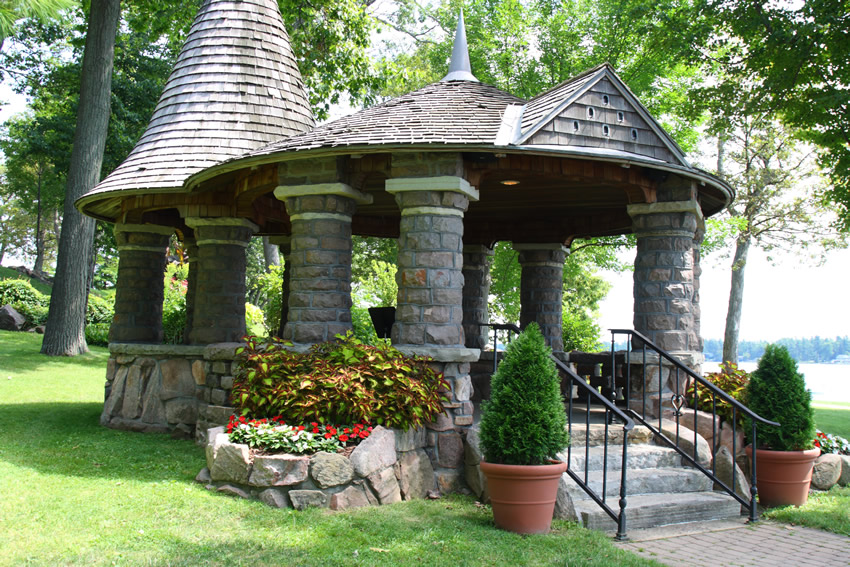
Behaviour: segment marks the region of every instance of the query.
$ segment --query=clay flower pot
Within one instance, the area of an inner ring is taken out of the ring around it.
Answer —
[[[480,461],[481,470],[486,477],[496,527],[520,534],[539,534],[546,533],[550,530],[560,477],[566,471],[567,463],[555,461],[547,465],[506,465]]]
[[[756,471],[757,477],[758,501],[764,506],[774,506],[789,505],[800,506],[806,503],[812,476],[814,463],[820,453],[819,447],[803,451],[777,451],[761,449],[756,449],[757,467]],[[752,463],[752,446],[746,446],[746,452],[748,457]]]

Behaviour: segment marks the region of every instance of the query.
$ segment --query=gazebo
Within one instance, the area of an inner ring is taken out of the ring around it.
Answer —
[[[205,0],[145,134],[127,160],[76,204],[85,214],[114,223],[120,258],[103,423],[121,428],[203,434],[206,427],[227,421],[234,344],[244,333],[245,249],[252,235],[270,235],[285,257],[284,336],[300,349],[351,329],[351,235],[398,238],[398,305],[391,339],[400,350],[434,357],[453,389],[444,415],[429,428],[431,455],[443,488],[458,484],[463,464],[463,433],[473,422],[471,364],[478,361],[486,340],[481,325],[488,322],[489,264],[495,241],[512,241],[522,268],[521,325],[537,320],[555,353],[561,352],[562,275],[567,246],[574,238],[635,233],[637,240],[634,282],[634,328],[691,366],[700,364],[699,260],[705,217],[721,211],[733,198],[733,190],[721,180],[690,165],[681,150],[607,63],[600,65],[527,101],[477,81],[470,68],[462,17],[459,23],[450,70],[442,81],[315,128],[276,2],[269,0]],[[189,252],[186,345],[161,345],[162,282],[168,238],[175,232]]]

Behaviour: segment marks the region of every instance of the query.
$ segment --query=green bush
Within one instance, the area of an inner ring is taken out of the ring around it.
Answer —
[[[168,263],[164,278],[164,288],[162,322],[164,344],[182,344],[186,321],[186,298],[188,271],[188,264]]]
[[[600,340],[601,329],[594,319],[580,311],[576,312],[571,311],[565,308],[563,311],[562,332],[563,344],[564,351],[598,352],[604,348],[603,344]]]
[[[248,295],[252,300],[254,304],[262,308],[265,326],[270,334],[276,334],[280,326],[282,299],[282,287],[284,266],[273,266],[268,266],[267,271],[262,273],[251,283]]]
[[[566,429],[566,414],[560,391],[560,381],[554,362],[550,359],[551,350],[547,345],[536,323],[532,323],[507,346],[504,358],[491,380],[491,399],[483,403],[480,430],[480,442],[485,460],[492,463],[520,465],[537,465],[546,464],[568,445],[569,439]]]
[[[95,324],[88,324],[85,328],[85,335],[86,343],[90,346],[108,346],[109,342],[109,336],[110,323],[97,323]]]
[[[245,303],[246,330],[248,335],[261,336],[266,336],[269,334],[265,323],[263,310],[257,306],[250,303]]]
[[[725,362],[721,364],[721,371],[707,374],[703,377],[742,404],[747,405],[746,396],[746,389],[750,379],[750,373],[738,368],[735,363]],[[690,407],[712,414],[714,406],[718,416],[726,423],[732,423],[733,410],[732,405],[719,397],[716,398],[716,404],[711,391],[705,387],[699,387],[696,391],[699,397],[694,400],[695,392],[694,383],[690,383],[686,391],[686,397],[689,401]],[[745,425],[745,415],[739,410],[736,414],[736,426],[742,429]]]
[[[444,392],[449,388],[441,374],[433,369],[425,357],[408,357],[389,345],[367,346],[349,333],[335,341],[315,345],[305,353],[291,352],[283,341],[273,338],[265,340],[246,336],[246,346],[237,349],[239,363],[232,392],[233,405],[241,415],[254,418],[280,416],[288,423],[370,423],[405,429],[419,426],[443,412]]]
[[[375,345],[387,342],[384,339],[380,339],[377,335],[367,308],[364,307],[352,306],[351,311],[353,333],[363,344]]]
[[[763,418],[780,423],[780,428],[757,423],[757,431],[759,447],[780,451],[794,451],[812,448],[815,435],[814,413],[811,404],[811,392],[806,389],[803,375],[799,373],[796,363],[785,347],[773,344],[766,347],[755,371],[751,374],[746,393],[749,408]]]
[[[93,294],[89,294],[87,306],[86,321],[86,325],[99,324],[111,324],[114,313],[113,302],[97,296]]]
[[[0,281],[0,306],[9,304],[25,318],[27,327],[31,327],[45,324],[47,317],[50,297],[43,294],[33,287],[30,281],[22,279],[5,279]]]

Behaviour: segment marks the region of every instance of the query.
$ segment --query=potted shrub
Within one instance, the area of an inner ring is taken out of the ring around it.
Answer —
[[[492,379],[490,400],[483,403],[480,430],[480,443],[483,454],[481,469],[487,479],[495,523],[498,527],[518,533],[546,533],[550,528],[559,480],[568,465],[553,458],[570,443],[566,428],[566,414],[560,391],[560,380],[548,347],[537,325],[533,322],[507,347],[504,358]]]
[[[751,375],[747,390],[748,406],[757,414],[769,420],[780,423],[780,427],[757,423],[756,470],[759,502],[764,506],[790,505],[800,506],[806,502],[811,481],[814,462],[821,450],[814,447],[815,427],[810,392],[806,389],[803,375],[799,373],[797,365],[784,346],[768,345],[755,370]],[[752,463],[752,444],[746,449]]]

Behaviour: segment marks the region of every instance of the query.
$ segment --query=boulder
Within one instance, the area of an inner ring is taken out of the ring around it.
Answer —
[[[465,464],[467,467],[477,465],[479,464],[483,457],[480,447],[480,426],[477,424],[468,430],[465,441],[464,448]]]
[[[841,455],[842,465],[841,474],[838,483],[841,486],[845,486],[850,485],[850,456],[845,455]]]
[[[426,429],[422,427],[405,430],[395,430],[396,451],[401,452],[411,451],[417,449],[425,447],[427,442],[426,435]]]
[[[198,402],[196,398],[183,397],[171,399],[165,402],[165,412],[168,423],[176,423],[195,424],[197,421],[198,407]]]
[[[351,485],[343,491],[332,495],[330,499],[330,508],[333,510],[344,510],[352,508],[362,507],[370,505],[370,501],[366,494],[365,490],[363,486],[357,486]]]
[[[388,504],[398,502],[402,500],[399,484],[393,467],[389,467],[381,471],[369,475],[368,481],[381,504]]]
[[[210,483],[212,479],[210,473],[209,468],[205,467],[198,474],[195,479],[195,481],[201,484],[205,484],[205,485]]]
[[[242,444],[233,444],[228,441],[220,444],[213,452],[214,459],[210,466],[210,473],[212,480],[233,482],[241,484],[247,484],[249,479],[251,466],[250,451],[248,445]],[[223,436],[227,435],[217,435],[216,442]]]
[[[840,456],[836,454],[822,454],[815,462],[812,477],[812,486],[817,489],[822,490],[828,490],[834,486],[840,479],[842,471],[842,460]]]
[[[142,403],[142,397],[147,381],[147,372],[145,368],[139,365],[134,364],[130,369],[125,384],[123,401],[120,413],[120,416],[126,419],[135,419],[139,417],[141,413]]]
[[[424,450],[419,449],[402,454],[396,467],[400,490],[405,501],[415,498],[425,498],[429,492],[436,488],[434,473],[430,460]]]
[[[245,499],[250,499],[251,497],[249,493],[239,487],[228,484],[220,485],[216,490],[218,492],[228,494],[234,496]]]
[[[349,459],[357,474],[362,477],[366,477],[376,471],[392,466],[397,460],[395,435],[392,430],[379,426],[374,428],[369,437],[361,442],[350,455]]]
[[[350,460],[340,454],[322,452],[313,456],[311,460],[311,476],[321,488],[327,488],[347,483],[351,481],[354,477],[354,468]]]
[[[188,360],[184,359],[170,359],[160,363],[160,369],[162,377],[162,384],[160,392],[160,396],[162,400],[167,400],[178,397],[185,397],[194,396],[196,382],[192,374],[191,366]]]
[[[307,479],[310,460],[310,456],[302,456],[283,454],[280,455],[262,456],[255,457],[248,484],[255,486],[290,486],[301,482]]]
[[[10,331],[20,331],[24,326],[26,321],[25,317],[16,310],[9,303],[0,307],[0,329]]]
[[[734,462],[730,450],[724,446],[721,447],[714,456],[715,475],[730,488],[733,486],[733,469],[735,474],[735,493],[749,503],[751,498],[751,486],[745,474],[740,466]],[[715,485],[714,490],[721,490],[720,485]]]
[[[675,443],[677,440],[677,430],[678,432],[678,447],[683,450],[686,454],[692,457],[696,454],[696,462],[703,466],[707,467],[711,464],[712,454],[709,445],[703,437],[697,433],[696,436],[696,452],[694,448],[694,431],[680,424],[677,429],[676,421],[666,420],[662,420],[662,426],[661,430],[668,439]]]
[[[440,433],[437,437],[438,463],[440,467],[456,469],[464,463],[464,445],[462,437],[456,431]]]
[[[327,508],[329,503],[329,498],[326,494],[319,490],[290,490],[288,495],[293,507],[298,510],[303,510],[309,507]]]
[[[289,502],[286,493],[282,490],[273,488],[264,490],[258,494],[258,499],[268,505],[277,508],[289,508]]]

